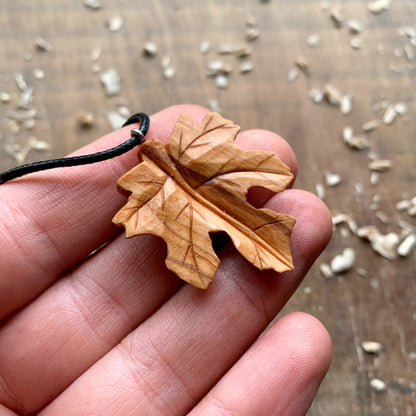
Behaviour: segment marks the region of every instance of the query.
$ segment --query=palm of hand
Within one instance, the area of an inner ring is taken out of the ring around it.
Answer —
[[[227,246],[221,252],[222,262],[215,279],[207,292],[183,284],[164,267],[165,245],[159,240],[150,236],[127,240],[111,223],[111,218],[125,200],[114,192],[116,179],[136,162],[132,153],[121,158],[89,168],[81,167],[36,174],[32,179],[0,186],[1,231],[0,312],[3,322],[0,328],[0,404],[0,415],[18,414],[67,415],[169,415],[196,414],[300,415],[305,413],[329,364],[330,356],[330,340],[319,322],[305,314],[291,314],[279,320],[260,338],[256,339],[289,298],[329,239],[331,231],[330,217],[324,205],[310,194],[296,189],[271,197],[266,191],[253,193],[252,197],[256,204],[293,215],[297,218],[292,244],[295,269],[281,277],[272,272],[261,273],[238,255],[233,247]],[[246,148],[262,148],[278,152],[283,161],[296,171],[296,161],[291,149],[282,139],[270,132],[253,131],[239,135],[238,144]],[[168,109],[153,116],[148,137],[156,136],[166,141],[178,115],[185,111],[199,121],[207,111],[199,108],[182,106]],[[107,136],[81,153],[110,147],[120,139],[120,131]]]

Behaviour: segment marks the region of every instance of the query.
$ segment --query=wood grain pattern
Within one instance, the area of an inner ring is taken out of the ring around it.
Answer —
[[[155,112],[168,105],[189,102],[206,106],[212,98],[217,99],[223,116],[238,122],[244,129],[263,128],[277,132],[289,141],[298,156],[299,170],[296,186],[314,192],[316,183],[323,181],[324,170],[341,174],[342,182],[338,187],[327,189],[325,201],[330,208],[353,215],[360,225],[376,224],[384,232],[400,230],[396,223],[401,219],[415,225],[414,217],[396,211],[395,203],[404,198],[416,195],[416,106],[414,89],[416,72],[403,55],[404,38],[397,34],[399,27],[415,25],[415,0],[394,1],[389,11],[376,16],[367,11],[368,1],[344,0],[336,2],[342,7],[345,19],[356,18],[362,23],[364,48],[354,51],[349,45],[351,36],[345,26],[335,29],[327,13],[320,9],[321,0],[282,0],[263,3],[257,0],[171,1],[124,0],[120,2],[103,1],[103,8],[97,11],[85,10],[81,1],[61,0],[25,1],[0,1],[0,90],[9,92],[14,100],[8,104],[0,104],[0,147],[8,143],[25,143],[29,134],[48,141],[53,145],[51,153],[29,153],[27,161],[62,156],[110,130],[104,114],[123,102],[133,111]],[[416,415],[414,383],[416,371],[416,269],[415,254],[408,258],[389,261],[374,253],[364,241],[336,232],[321,260],[327,262],[347,246],[355,248],[358,255],[356,267],[350,273],[324,280],[317,266],[313,268],[284,311],[302,310],[313,314],[323,322],[332,336],[334,349],[332,366],[309,413],[313,416]],[[371,105],[380,100],[380,95],[392,102],[402,101],[408,105],[408,113],[390,126],[382,125],[369,135],[372,151],[393,161],[393,169],[381,175],[379,184],[370,186],[367,151],[359,152],[346,148],[341,137],[342,129],[349,124],[359,133],[362,122],[383,116],[381,112],[372,112]],[[218,57],[215,52],[222,43],[244,40],[246,18],[254,14],[261,32],[259,39],[253,45],[254,71],[241,76],[237,70],[239,61],[233,56],[222,57],[234,66],[228,90],[217,90],[213,80],[205,75],[207,62]],[[5,120],[9,111],[14,110],[18,94],[14,80],[17,71],[35,88],[34,105],[39,115],[35,128],[29,132],[23,129],[17,134],[12,133]],[[354,95],[353,111],[345,116],[332,106],[312,103],[307,94],[312,87],[321,87],[329,81],[343,92],[351,91]],[[91,71],[90,51],[97,46],[103,50],[98,61],[103,70],[113,67],[118,68],[122,81],[122,91],[119,97],[105,97],[97,74]],[[286,77],[300,54],[309,62],[310,77],[300,76],[291,84]],[[364,340],[380,341],[386,347],[379,357],[364,354],[359,345]],[[77,115],[81,110],[95,114],[96,124],[90,131],[77,128]],[[162,54],[169,54],[176,71],[174,78],[166,80],[159,65]],[[153,40],[159,46],[159,54],[153,59],[145,59],[140,52],[146,40]],[[125,21],[118,33],[109,33],[104,21],[114,15],[120,15]],[[54,51],[41,53],[34,49],[33,42],[39,35],[54,44]],[[376,195],[380,199],[379,209],[388,215],[391,224],[382,224],[370,208]],[[375,375],[388,384],[386,393],[377,394],[370,388],[369,381]],[[14,166],[16,161],[0,151],[0,166],[3,171]],[[321,34],[321,45],[316,48],[307,47],[306,40],[311,33]],[[199,44],[205,39],[211,42],[211,53],[200,55]],[[45,71],[45,80],[35,80],[32,71],[38,67]],[[367,269],[367,276],[358,275],[357,268]],[[400,73],[388,68],[392,64],[400,67]],[[32,60],[25,60],[24,52],[31,52]],[[384,54],[375,52],[381,44]]]
[[[140,146],[138,165],[117,181],[121,191],[130,193],[128,203],[114,216],[113,223],[126,228],[127,237],[143,234],[151,234],[164,238],[168,251],[165,265],[182,279],[199,288],[206,289],[213,279],[220,262],[212,247],[210,233],[223,231],[227,233],[240,253],[249,261],[261,270],[270,269],[280,272],[294,269],[289,246],[291,232],[296,219],[288,215],[279,214],[267,209],[256,209],[246,202],[247,191],[253,187],[263,187],[275,192],[283,192],[294,178],[288,167],[273,153],[264,151],[246,151],[234,145],[234,140],[241,128],[216,113],[209,113],[198,126],[194,126],[191,117],[185,114],[180,116],[168,143],[164,145],[155,139],[148,140]]]

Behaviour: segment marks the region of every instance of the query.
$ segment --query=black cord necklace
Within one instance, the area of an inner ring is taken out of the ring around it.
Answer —
[[[92,154],[87,155],[64,158],[55,159],[37,162],[20,166],[7,171],[0,174],[0,185],[11,180],[24,175],[35,172],[54,168],[76,166],[95,163],[107,160],[122,155],[135,147],[141,145],[148,131],[150,123],[150,120],[148,115],[144,113],[137,113],[129,118],[123,125],[123,127],[134,123],[140,123],[140,128],[135,128],[131,130],[131,138],[122,144],[110,149]]]

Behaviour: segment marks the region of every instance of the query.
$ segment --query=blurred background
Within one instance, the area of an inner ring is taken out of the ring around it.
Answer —
[[[346,0],[342,1],[298,0],[223,0],[201,2],[196,0],[29,0],[3,0],[0,4],[0,170],[4,171],[19,164],[63,156],[118,127],[129,114],[141,111],[151,114],[173,104],[194,103],[215,110],[245,129],[262,128],[276,131],[292,145],[298,157],[299,173],[296,186],[317,193],[333,212],[334,236],[328,248],[317,262],[282,313],[301,309],[323,321],[332,338],[334,351],[332,366],[308,415],[416,415],[416,278],[415,274],[416,206],[416,5],[414,0]]]

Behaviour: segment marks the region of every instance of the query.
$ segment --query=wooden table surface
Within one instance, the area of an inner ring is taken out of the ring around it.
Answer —
[[[416,60],[410,39],[399,34],[399,28],[415,25],[416,9],[414,0],[393,1],[390,9],[375,16],[367,10],[368,1],[350,0],[329,2],[341,7],[345,20],[338,30],[321,0],[279,0],[264,2],[252,0],[179,1],[103,0],[101,10],[87,9],[81,0],[41,1],[3,0],[0,4],[0,91],[11,94],[10,103],[0,103],[0,170],[6,170],[19,163],[3,150],[25,148],[30,136],[48,142],[50,150],[28,152],[26,162],[62,156],[111,130],[105,114],[125,105],[131,112],[144,111],[150,114],[172,104],[191,103],[207,106],[216,99],[222,114],[245,128],[265,128],[278,132],[294,147],[300,166],[297,187],[315,192],[316,184],[324,182],[324,172],[338,173],[343,181],[336,187],[326,187],[325,201],[332,211],[350,215],[359,226],[376,225],[382,233],[400,233],[402,220],[415,227],[415,218],[396,209],[397,202],[416,196],[416,102],[415,98]],[[408,257],[388,260],[373,251],[368,243],[360,239],[344,226],[338,226],[330,244],[283,312],[302,310],[314,315],[324,323],[332,337],[334,350],[332,366],[310,410],[309,415],[416,415],[416,296],[415,251]],[[382,123],[369,135],[370,149],[353,151],[342,140],[342,129],[349,125],[359,134],[363,122],[384,117],[375,107],[388,103],[406,103],[407,113],[398,116],[390,126]],[[239,74],[240,58],[216,55],[217,48],[245,40],[247,18],[257,20],[260,37],[251,43],[254,69],[246,74]],[[35,126],[29,130],[12,120],[21,94],[15,83],[15,73],[20,73],[28,85],[34,88],[32,108],[37,110]],[[308,96],[312,87],[321,88],[329,82],[343,93],[352,92],[354,99],[351,113],[345,115],[336,107],[324,102],[316,104]],[[321,276],[319,265],[329,261],[347,247],[356,250],[357,260],[351,271],[329,278]],[[234,65],[227,89],[217,89],[214,79],[206,77],[206,65],[214,59],[221,59]],[[121,78],[121,92],[115,96],[106,96],[99,75],[110,68],[116,68]],[[394,162],[389,170],[380,174],[378,183],[370,184],[369,157],[374,156]],[[363,25],[361,50],[350,47],[351,37],[345,22],[353,17]],[[308,64],[308,75],[301,72],[296,80],[289,82],[288,75],[301,55]],[[375,355],[365,353],[359,345],[368,340],[383,343],[383,351]],[[169,55],[176,74],[169,80],[164,77],[161,61],[163,55]],[[95,121],[90,129],[79,128],[78,117],[81,112],[91,112]],[[156,43],[159,52],[152,58],[143,57],[142,48],[148,39]],[[105,22],[115,16],[121,17],[123,24],[119,31],[111,32]],[[377,392],[369,386],[372,378],[379,378],[387,384],[385,392]],[[315,32],[320,38],[320,45],[311,48],[305,40]],[[204,56],[199,49],[202,40],[210,41],[211,50]],[[46,52],[33,45],[39,37],[46,43]],[[99,47],[101,55],[94,61],[90,54]]]

